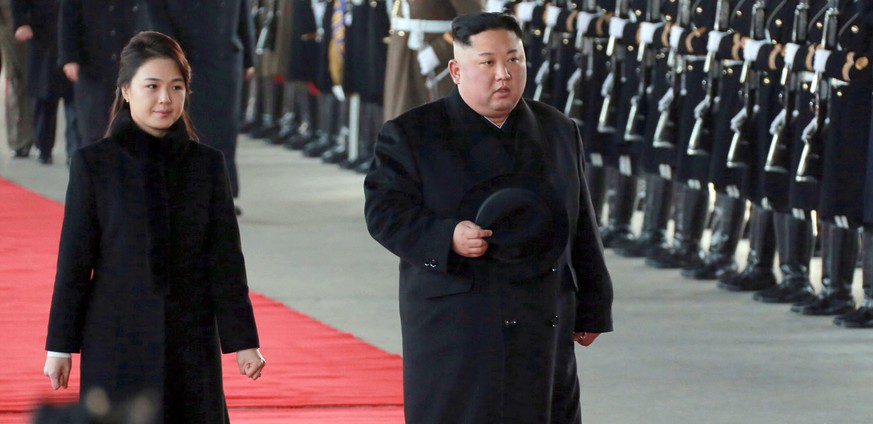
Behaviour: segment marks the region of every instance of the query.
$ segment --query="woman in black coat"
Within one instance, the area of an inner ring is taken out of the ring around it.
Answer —
[[[247,286],[238,228],[222,153],[194,141],[185,111],[191,70],[178,44],[162,33],[146,32],[136,35],[123,50],[109,137],[79,150],[73,156],[60,244],[58,267],[48,327],[46,373],[55,389],[67,386],[71,365],[68,353],[81,352],[82,400],[92,389],[103,389],[113,405],[123,404],[136,395],[152,396],[161,408],[155,422],[227,423],[219,352],[236,352],[241,373],[257,380],[264,365]]]

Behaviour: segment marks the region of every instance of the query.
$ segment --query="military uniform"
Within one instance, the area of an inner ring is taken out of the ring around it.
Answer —
[[[869,20],[861,19],[856,1],[842,0],[838,4],[837,44],[826,60],[813,59],[817,69],[824,70],[822,76],[829,79],[830,86],[829,121],[824,147],[821,180],[821,192],[818,209],[825,235],[822,240],[823,266],[822,292],[812,301],[793,305],[792,310],[807,315],[841,315],[853,311],[855,306],[851,291],[854,270],[859,253],[858,228],[863,219],[864,187],[866,170],[866,158],[870,128],[871,111],[873,103],[870,93],[873,86],[869,65],[873,27]],[[818,67],[820,61],[824,66]]]
[[[2,65],[8,85],[8,90],[5,100],[6,133],[8,146],[13,153],[13,157],[28,157],[33,143],[33,111],[30,104],[31,100],[26,87],[27,59],[27,50],[25,45],[16,41],[13,36],[15,30],[12,15],[11,0],[1,0],[0,5],[0,49],[2,49]]]
[[[449,39],[451,19],[461,15],[476,12],[484,11],[484,0],[392,0],[392,28],[388,47],[385,78],[384,115],[385,120],[393,119],[405,111],[447,94],[452,86],[451,79],[445,76],[448,60],[452,58],[452,44]],[[441,76],[432,91],[426,86],[427,77],[421,74],[417,57],[418,51],[429,46],[433,49],[440,63],[429,78],[435,80]]]

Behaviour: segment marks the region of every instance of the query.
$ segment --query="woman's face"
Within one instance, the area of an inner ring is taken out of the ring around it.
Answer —
[[[187,92],[181,72],[173,60],[165,58],[154,58],[141,65],[133,77],[129,85],[122,89],[122,94],[129,105],[133,121],[144,131],[156,137],[162,137],[170,127],[181,117],[184,107]]]

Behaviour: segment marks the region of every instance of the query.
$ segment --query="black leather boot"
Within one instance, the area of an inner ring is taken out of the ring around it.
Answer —
[[[862,272],[864,295],[864,301],[861,307],[854,311],[844,315],[839,316],[834,319],[834,324],[849,328],[873,328],[873,228],[866,228],[862,236],[863,244]]]
[[[637,186],[637,177],[625,175],[614,168],[608,168],[612,173],[613,189],[614,191],[612,196],[609,200],[609,213],[608,224],[600,230],[602,240],[604,247],[609,248],[633,241],[635,238],[631,230],[630,223],[632,216],[636,209],[636,203],[638,191]]]
[[[700,280],[724,279],[736,273],[738,268],[735,259],[736,249],[743,231],[747,203],[745,198],[733,197],[720,191],[717,195],[713,215],[713,223],[709,251],[700,267],[692,268],[684,268],[681,273],[684,277]]]
[[[629,257],[644,257],[659,248],[666,249],[666,230],[670,215],[673,193],[673,183],[654,174],[648,176],[646,180],[646,191],[644,200],[644,219],[640,236],[634,241],[614,247],[613,251],[620,256]]]
[[[269,143],[273,145],[282,145],[292,137],[297,134],[298,125],[296,115],[290,112],[286,112],[279,121],[279,130],[274,136],[269,139]]]
[[[851,287],[856,263],[860,248],[857,229],[837,227],[833,224],[827,224],[831,227],[826,239],[822,240],[822,262],[823,266],[822,291],[815,299],[809,302],[799,303],[792,306],[792,311],[807,315],[840,315],[847,314],[855,309],[855,304],[851,292]]]
[[[773,269],[775,253],[775,232],[773,220],[773,212],[764,208],[757,204],[753,204],[750,219],[750,248],[745,268],[740,273],[721,279],[718,284],[719,288],[730,291],[756,291],[766,289],[776,285],[776,279]]]
[[[595,214],[596,222],[600,225],[607,190],[606,177],[606,168],[602,166],[596,166],[592,164],[588,164],[586,171],[586,180],[589,190]]]
[[[789,213],[776,212],[774,218],[777,250],[779,254],[782,279],[778,285],[758,292],[753,296],[754,300],[766,303],[797,303],[811,300],[815,295],[809,279],[809,267],[814,239],[811,220],[807,217],[801,220]]]
[[[691,268],[701,266],[703,259],[703,252],[700,246],[700,241],[705,228],[709,194],[708,190],[691,188],[682,183],[682,195],[676,198],[682,201],[677,206],[675,218],[675,228],[672,246],[665,252],[660,251],[646,259],[646,264],[653,267],[662,269]]]

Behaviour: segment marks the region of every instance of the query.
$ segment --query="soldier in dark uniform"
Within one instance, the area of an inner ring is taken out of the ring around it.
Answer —
[[[581,97],[581,107],[571,107],[568,115],[579,124],[586,155],[586,176],[597,221],[600,222],[607,189],[606,163],[605,159],[611,135],[597,131],[598,118],[604,99],[601,89],[602,84],[608,73],[607,64],[609,60],[606,51],[608,40],[609,18],[614,8],[614,0],[602,0],[594,1],[582,0],[581,5],[562,13],[555,24],[556,28],[564,28],[576,31],[574,44],[578,49],[578,54],[574,55],[574,71],[579,70],[578,78],[573,85],[575,95]]]
[[[41,163],[48,164],[52,163],[52,152],[55,142],[58,102],[63,98],[66,126],[65,132],[67,157],[70,158],[79,144],[79,139],[73,95],[72,86],[63,73],[58,63],[57,40],[59,4],[59,0],[13,0],[12,5],[15,34],[17,41],[29,41],[28,68],[28,90],[33,100],[34,130],[35,144],[39,151],[38,159]]]
[[[835,318],[835,324],[848,328],[873,328],[873,172],[869,172],[873,167],[873,132],[868,138],[868,145],[866,167],[867,171],[866,176],[863,204],[864,209],[863,222],[864,226],[862,239],[863,243],[863,270],[862,275],[863,281],[864,301],[858,309],[848,314]],[[861,21],[868,26],[873,24],[873,1],[863,0],[858,3]],[[869,51],[864,56],[869,60],[864,68],[870,75],[869,59],[871,57]]]
[[[74,93],[77,125],[82,143],[89,144],[103,138],[106,132],[111,104],[115,96],[115,87],[120,52],[129,39],[140,30],[149,28],[150,23],[143,12],[139,0],[61,0],[58,38],[59,42],[59,61],[67,78],[74,83]]]
[[[674,157],[670,149],[656,148],[653,143],[659,116],[659,102],[670,88],[668,57],[669,45],[669,25],[675,21],[677,3],[672,0],[660,0],[657,16],[650,16],[650,20],[628,24],[631,28],[637,27],[641,44],[645,43],[652,57],[641,65],[648,81],[646,89],[646,100],[638,106],[644,108],[643,137],[640,143],[640,171],[645,175],[646,187],[643,225],[640,234],[634,241],[623,243],[614,248],[615,253],[627,257],[643,257],[655,253],[660,249],[665,249],[667,225],[669,221],[673,195],[672,168],[675,163]],[[647,10],[642,13],[643,17],[649,14]]]
[[[706,32],[712,28],[715,15],[715,3],[710,1],[696,0],[690,3],[690,23],[686,28],[676,24],[670,28],[671,47],[679,55],[684,66],[681,108],[675,125],[677,129],[676,141],[671,149],[676,156],[676,167],[674,175],[679,193],[675,201],[675,227],[673,245],[668,249],[658,251],[645,259],[648,265],[658,268],[676,268],[691,269],[701,266],[703,261],[703,253],[700,242],[705,226],[708,211],[709,191],[705,183],[708,179],[709,164],[708,157],[688,156],[686,152],[695,120],[694,111],[697,106],[705,97],[704,82],[706,78],[704,65],[707,42]]]
[[[736,272],[735,252],[743,229],[748,193],[748,167],[736,168],[727,166],[728,154],[734,134],[731,128],[731,121],[745,108],[744,97],[734,94],[744,89],[740,79],[744,65],[744,56],[741,47],[741,34],[748,34],[751,24],[753,1],[719,1],[714,12],[717,27],[707,33],[707,49],[711,66],[705,81],[709,97],[697,106],[695,125],[699,126],[686,154],[709,160],[707,181],[714,187],[716,194],[715,204],[712,216],[712,231],[708,252],[703,262],[692,268],[683,269],[682,274],[686,277],[705,280],[727,278]]]
[[[830,87],[829,121],[824,146],[818,214],[825,229],[822,241],[822,256],[823,266],[822,291],[814,300],[793,305],[793,311],[806,315],[842,315],[854,311],[855,304],[851,291],[853,276],[859,253],[859,227],[863,220],[864,190],[867,152],[873,99],[870,94],[873,87],[869,63],[873,27],[864,19],[859,19],[860,13],[854,0],[839,0],[838,5],[839,16],[836,27],[836,46],[832,49],[818,49],[813,56],[813,69],[825,78],[829,78]]]
[[[202,142],[222,151],[225,156],[233,197],[239,197],[239,181],[235,158],[239,121],[239,107],[243,81],[254,77],[254,45],[249,0],[197,1],[184,3],[161,0],[149,0],[147,3],[153,27],[157,30],[175,38],[186,52],[194,75],[192,80],[191,111],[192,120]],[[237,206],[237,214],[241,213]]]
[[[348,66],[344,69],[343,83],[345,92],[360,96],[360,106],[358,116],[357,141],[350,137],[350,142],[356,142],[356,146],[349,145],[350,153],[341,166],[362,173],[367,171],[372,158],[374,144],[383,120],[383,101],[387,54],[387,45],[385,41],[389,35],[390,25],[387,2],[383,0],[352,0],[351,24],[348,29],[346,59],[347,63],[368,63],[372,65],[364,67]],[[356,147],[355,155],[351,155],[352,147]]]
[[[809,121],[810,107],[809,83],[813,74],[803,71],[803,66],[786,61],[782,53],[791,43],[805,40],[809,32],[810,11],[808,1],[801,7],[797,0],[768,2],[768,31],[773,39],[773,43],[763,43],[755,63],[758,68],[767,70],[768,78],[780,83],[767,85],[781,94],[761,97],[762,114],[771,122],[762,121],[758,123],[760,137],[771,137],[770,143],[762,143],[757,153],[758,172],[756,176],[761,202],[755,204],[756,212],[753,218],[757,230],[752,236],[753,243],[744,276],[724,288],[740,290],[760,290],[752,297],[758,301],[769,303],[795,303],[811,299],[813,291],[809,279],[809,268],[814,238],[809,208],[791,210],[790,195],[796,169],[799,156],[802,145],[793,143],[792,138],[801,141],[799,134]],[[781,281],[778,286],[772,270],[774,245],[779,254]]]
[[[284,141],[284,147],[297,151],[313,140],[316,135],[315,127],[318,120],[318,95],[308,88],[313,85],[315,78],[315,67],[311,65],[316,62],[319,44],[317,40],[317,34],[318,28],[312,3],[308,0],[292,0],[293,6],[291,29],[290,52],[288,56],[287,73],[284,78],[293,85],[293,92],[289,98],[293,103],[293,109],[299,121],[295,134]]]

